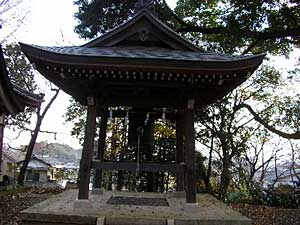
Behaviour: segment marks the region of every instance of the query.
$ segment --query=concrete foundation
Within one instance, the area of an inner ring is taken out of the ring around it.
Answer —
[[[251,225],[251,220],[241,215],[211,196],[206,194],[197,195],[197,204],[190,205],[185,203],[185,198],[179,198],[171,194],[147,193],[113,192],[104,192],[100,195],[90,195],[89,201],[93,207],[86,207],[86,204],[78,203],[77,196],[77,190],[69,190],[63,193],[45,201],[23,211],[22,216],[23,225],[86,225],[177,225]],[[170,206],[155,206],[133,205],[116,205],[107,203],[112,196],[138,197],[149,198],[165,198]]]

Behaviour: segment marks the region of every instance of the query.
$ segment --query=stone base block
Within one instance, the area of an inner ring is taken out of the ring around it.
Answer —
[[[105,225],[105,218],[101,217],[98,217],[97,220],[97,225]]]
[[[110,217],[109,217],[105,219],[105,223],[107,224],[116,225],[166,225],[167,223],[166,219],[154,218],[153,219],[147,218],[138,218],[126,217],[122,218],[114,217],[116,218]]]
[[[92,208],[92,206],[93,206],[91,201],[88,199],[87,200],[83,199],[77,199],[74,203],[74,207],[75,209],[80,208]]]
[[[174,197],[177,198],[186,198],[186,192],[184,191],[177,191],[175,192],[174,193]]]
[[[174,219],[167,219],[167,225],[175,225],[175,223]]]
[[[103,193],[103,189],[99,188],[93,188],[91,192],[93,195],[102,195]]]
[[[199,212],[200,208],[198,203],[185,203],[184,208],[185,211],[188,212],[196,213]]]

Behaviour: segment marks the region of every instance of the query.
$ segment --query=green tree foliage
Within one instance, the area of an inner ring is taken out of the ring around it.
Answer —
[[[275,116],[279,107],[283,107],[279,97],[281,92],[274,94],[282,82],[280,74],[274,68],[267,66],[263,66],[257,71],[256,76],[252,77],[241,86],[218,102],[207,107],[200,112],[197,117],[199,123],[197,131],[197,139],[204,147],[212,151],[214,156],[210,163],[217,160],[223,163],[215,172],[220,176],[220,185],[213,190],[219,193],[220,198],[225,198],[229,188],[233,186],[238,187],[242,184],[241,182],[231,183],[233,179],[232,174],[233,169],[242,164],[240,160],[248,157],[248,163],[243,161],[243,166],[236,170],[241,172],[236,180],[241,180],[244,175],[246,176],[244,180],[249,187],[257,170],[248,173],[247,169],[252,166],[259,167],[258,163],[253,163],[250,159],[249,149],[251,149],[253,143],[258,141],[261,143],[265,142],[269,139],[270,135],[263,127],[250,116],[240,111],[235,110],[236,107],[247,102],[259,108],[265,109],[260,113],[260,117],[267,123],[274,125],[278,124]],[[199,167],[206,168],[213,165],[207,165],[208,161],[199,162],[203,164]],[[206,189],[210,189],[211,182],[206,182]],[[212,175],[210,174],[204,174],[204,177]],[[256,159],[261,152],[255,155]],[[244,172],[240,168],[245,168]]]
[[[184,0],[179,0],[175,11],[179,18],[180,26],[178,30],[184,32],[194,32],[191,34],[204,44],[206,49],[230,53],[241,52],[266,52],[282,54],[287,54],[293,46],[299,46],[300,22],[300,7],[299,2],[294,0],[286,1],[277,0],[265,1],[217,0],[210,1]]]
[[[95,0],[91,1],[81,0],[75,0],[74,4],[78,6],[78,10],[75,14],[75,18],[79,21],[78,25],[75,28],[75,32],[79,34],[80,37],[84,38],[89,39],[93,38],[110,30],[124,22],[135,13],[136,0],[117,0],[113,1],[107,0]],[[170,25],[175,21],[171,17],[170,9],[164,0],[151,0],[152,4],[153,4],[159,18]]]
[[[197,42],[205,49],[229,53],[268,52],[280,54],[287,54],[291,50],[293,46],[299,46],[300,28],[300,9],[299,2],[294,0],[286,1],[281,0],[267,1],[216,0],[209,1],[187,0],[179,0],[174,12],[172,11],[164,0],[158,0],[153,3],[159,18],[187,36]],[[78,11],[75,15],[79,22],[75,30],[82,38],[92,38],[109,30],[122,23],[132,15],[136,0],[117,1],[95,0],[91,1],[81,0],[77,0],[74,2],[78,7]]]
[[[87,111],[87,107],[82,105],[77,102],[72,98],[71,98],[66,112],[65,117],[66,122],[72,122],[73,124],[71,135],[74,136],[79,139],[81,143],[82,143],[84,136],[84,131],[86,116]]]

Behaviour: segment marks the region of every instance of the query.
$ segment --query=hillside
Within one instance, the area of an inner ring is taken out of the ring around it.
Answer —
[[[63,162],[77,162],[80,160],[81,154],[81,149],[74,149],[71,147],[67,145],[56,143],[51,143],[41,142],[36,144],[34,148],[34,154],[43,156],[44,157],[48,157],[54,159],[56,159]]]

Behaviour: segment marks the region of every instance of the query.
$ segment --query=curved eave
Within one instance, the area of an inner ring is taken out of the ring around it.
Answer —
[[[250,56],[246,56],[241,58],[237,57],[237,59],[223,61],[219,60],[186,60],[170,59],[160,58],[126,57],[93,56],[88,55],[84,56],[68,54],[63,54],[49,51],[25,44],[21,43],[20,44],[23,51],[32,63],[51,63],[69,66],[80,66],[103,67],[128,68],[133,67],[133,68],[154,69],[178,70],[197,71],[224,72],[246,70],[252,71],[258,67],[262,62],[266,54],[262,54]]]
[[[0,83],[0,96],[2,103],[3,101],[4,109],[5,113],[15,116],[16,114],[24,109],[24,105],[19,102],[13,90],[13,87],[9,79],[8,74],[6,67],[6,66],[1,45],[0,46],[0,68],[1,72]]]
[[[10,82],[10,80],[8,76],[8,70],[7,72],[5,61],[3,55],[2,48],[0,45],[0,67],[1,71],[0,86],[0,96],[2,103],[2,109],[6,114],[10,114],[13,116],[24,110],[25,106],[37,107],[41,104],[42,100],[42,98],[41,97],[29,92],[18,86]]]
[[[22,88],[15,84],[13,84],[13,89],[19,99],[24,105],[34,107],[36,108],[39,107],[44,100],[43,101],[43,96],[41,95],[34,94]]]

